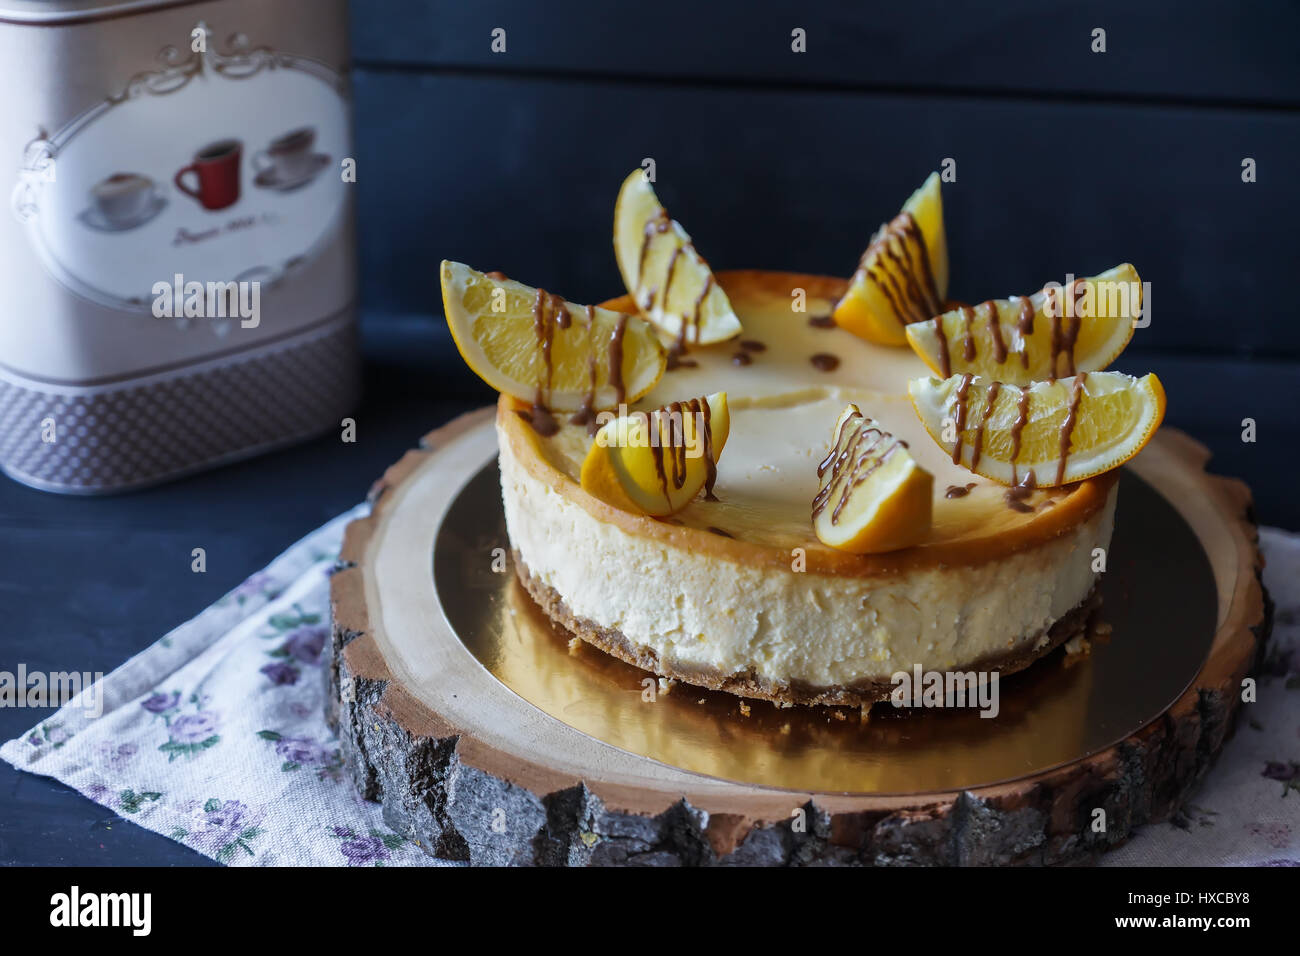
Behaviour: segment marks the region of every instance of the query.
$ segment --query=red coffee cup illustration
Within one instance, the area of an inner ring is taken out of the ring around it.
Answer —
[[[198,201],[206,210],[219,210],[228,207],[238,200],[240,193],[240,171],[242,155],[242,142],[235,139],[226,139],[209,144],[196,153],[193,162],[176,173],[174,179],[177,188]],[[186,174],[193,174],[197,183],[196,187],[189,186],[185,180]]]

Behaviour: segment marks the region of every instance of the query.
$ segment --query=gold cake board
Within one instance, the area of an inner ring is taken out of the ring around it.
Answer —
[[[1001,684],[999,716],[982,720],[976,711],[899,711],[879,704],[867,721],[843,708],[777,708],[677,683],[670,693],[649,695],[644,673],[584,645],[575,651],[525,593],[509,567],[495,465],[494,409],[486,407],[432,432],[375,484],[371,516],[351,523],[332,585],[333,653],[331,714],[352,776],[367,799],[382,800],[388,824],[435,856],[486,864],[1056,863],[1086,859],[1126,840],[1136,826],[1166,818],[1181,806],[1224,743],[1268,625],[1248,489],[1239,482],[1205,474],[1206,450],[1181,432],[1164,428],[1127,470],[1105,575],[1103,617],[1114,631],[1087,656],[1068,660],[1060,651]]]

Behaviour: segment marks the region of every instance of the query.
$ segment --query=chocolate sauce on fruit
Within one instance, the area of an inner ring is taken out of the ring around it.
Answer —
[[[808,325],[814,328],[823,329],[831,329],[837,327],[832,314],[828,313],[829,314],[813,316],[808,319]]]
[[[1028,420],[1029,402],[1029,388],[1021,388],[1018,403],[1017,416],[1013,423],[1010,435],[1012,444],[1010,458],[1012,469],[1012,479],[1013,485],[1017,483],[1016,462],[1020,452],[1022,439],[1022,432]]]
[[[1019,297],[1020,301],[1020,309],[1018,325],[1018,330],[1022,336],[1027,336],[1033,334],[1035,310],[1030,297]]]
[[[895,317],[904,325],[929,319],[943,311],[930,265],[924,236],[911,214],[905,210],[881,229],[868,246],[859,262],[858,275],[875,285],[886,298]],[[888,260],[889,265],[877,258],[880,270],[867,267],[866,262],[875,251]],[[899,283],[897,276],[902,276],[903,284]]]
[[[1003,337],[996,304],[991,300],[983,304],[987,307],[990,337],[993,345],[995,362],[1002,364],[1007,360],[1008,350]]]
[[[651,450],[659,483],[666,500],[671,502],[670,483],[673,490],[683,488],[687,475],[687,459],[686,422],[688,417],[693,421],[700,421],[704,457],[707,469],[704,490],[706,500],[717,500],[713,490],[716,480],[716,467],[712,445],[711,409],[707,401],[701,397],[684,402],[674,402],[650,412],[638,412],[647,416],[648,433],[652,436]]]
[[[760,353],[766,351],[767,347],[763,342],[756,340],[743,340],[738,343],[742,349],[746,351]]]
[[[810,357],[811,364],[818,370],[824,372],[831,372],[838,368],[840,360],[837,356],[829,353],[817,353]]]
[[[747,366],[751,364],[753,360],[750,354],[744,351],[739,351],[732,356],[732,364],[739,366]]]
[[[963,360],[968,363],[975,359],[976,352],[973,337],[974,308],[968,306],[961,306],[961,312],[963,319]]]
[[[985,431],[1001,388],[1001,383],[995,381],[990,384],[987,396],[987,403],[984,409],[976,434],[972,449],[972,461],[970,467],[972,471],[976,471],[982,452]]]
[[[945,498],[950,499],[958,499],[967,496],[974,487],[976,487],[976,483],[971,482],[963,486],[957,485],[952,485],[948,486],[945,492]]]
[[[671,226],[671,221],[665,209],[660,208],[654,217],[648,220],[643,227],[643,240],[639,255],[637,279],[636,286],[640,287],[644,276],[645,262],[651,241],[655,235],[666,233]]]
[[[626,396],[622,370],[624,354],[623,346],[628,318],[627,314],[620,314],[617,320],[609,342],[608,355],[608,369],[609,383],[615,391],[615,405],[622,404]]]
[[[968,410],[968,393],[972,378],[971,374],[967,373],[962,375],[957,388],[956,397],[957,416],[955,424],[956,440],[952,456],[953,464],[961,465],[961,455],[963,448],[963,432],[965,428]]]
[[[1070,450],[1072,434],[1076,424],[1078,411],[1082,396],[1087,372],[1075,376],[1072,389],[1071,402],[1067,415],[1062,424],[1059,437],[1059,458],[1055,484],[1060,485],[1063,481],[1067,461]]]
[[[941,315],[935,321],[935,328],[939,346],[938,350],[942,375],[945,379],[950,377],[952,373],[951,366],[950,347]]]
[[[830,478],[819,490],[812,502],[812,516],[815,521],[838,491],[839,495],[832,512],[831,523],[836,524],[854,489],[863,483],[898,449],[907,447],[906,443],[894,438],[858,412],[848,417],[841,423],[830,452],[819,464],[817,472],[820,480],[830,470]],[[855,424],[859,427],[850,440],[846,435],[846,430]],[[888,439],[889,443],[873,455]]]
[[[707,530],[714,534],[724,537],[734,539],[734,535],[723,529],[715,526],[709,526]]]

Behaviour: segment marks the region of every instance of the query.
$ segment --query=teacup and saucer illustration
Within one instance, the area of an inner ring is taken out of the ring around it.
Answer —
[[[112,233],[128,231],[140,227],[155,218],[167,206],[167,199],[160,194],[154,180],[141,174],[132,172],[116,172],[103,179],[90,189],[92,205],[77,216],[83,224],[98,231]]]
[[[254,155],[253,162],[255,170],[254,185],[260,188],[282,191],[291,191],[312,182],[330,162],[330,155],[315,152],[316,132],[315,127],[300,127],[277,137],[262,151]]]

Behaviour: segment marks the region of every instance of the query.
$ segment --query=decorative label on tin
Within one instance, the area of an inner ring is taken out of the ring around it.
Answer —
[[[160,280],[179,278],[271,286],[311,260],[338,225],[347,197],[341,166],[348,152],[349,126],[345,81],[336,70],[318,61],[251,44],[243,34],[233,35],[222,50],[213,47],[209,28],[200,21],[183,48],[167,46],[158,53],[159,68],[132,76],[119,91],[28,146],[12,203],[44,265],[59,282],[79,296],[112,309],[182,316],[157,307]]]

